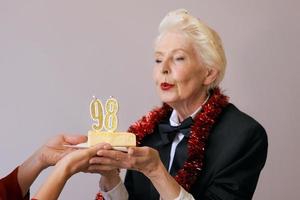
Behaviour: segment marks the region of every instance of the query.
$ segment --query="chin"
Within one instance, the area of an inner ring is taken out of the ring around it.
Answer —
[[[171,105],[175,103],[176,102],[174,98],[170,97],[164,97],[160,96],[161,101],[171,106],[172,107]]]
[[[163,102],[168,104],[171,103],[171,104],[177,101],[178,100],[178,96],[172,92],[162,91],[161,90],[158,92],[160,100]]]

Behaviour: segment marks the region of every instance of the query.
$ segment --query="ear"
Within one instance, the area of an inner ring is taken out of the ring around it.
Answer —
[[[204,80],[203,84],[207,86],[213,83],[216,79],[219,73],[219,72],[216,68],[212,67],[208,67],[207,70],[206,76]]]

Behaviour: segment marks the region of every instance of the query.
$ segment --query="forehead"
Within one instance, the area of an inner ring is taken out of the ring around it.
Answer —
[[[190,53],[194,52],[194,47],[190,38],[189,38],[185,35],[183,33],[177,32],[167,32],[160,35],[160,36],[156,42],[155,45],[155,53],[167,53],[172,51],[181,50],[186,51],[187,53],[191,52]]]

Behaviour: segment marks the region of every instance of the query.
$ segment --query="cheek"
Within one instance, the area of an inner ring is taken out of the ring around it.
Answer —
[[[174,73],[174,78],[176,81],[178,85],[178,86],[183,93],[190,91],[192,89],[194,89],[200,85],[202,85],[203,81],[204,74],[203,70],[191,70],[189,71],[181,71],[177,73]]]
[[[192,75],[186,70],[182,70],[183,69],[179,70],[174,70],[172,75],[174,80],[175,80],[179,83],[183,83],[188,81],[191,77]]]
[[[159,79],[158,67],[157,69],[157,67],[153,67],[152,78],[155,84],[156,83],[157,83]]]

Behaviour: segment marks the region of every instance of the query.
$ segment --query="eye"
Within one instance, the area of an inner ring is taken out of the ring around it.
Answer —
[[[155,62],[158,64],[162,62],[160,59],[155,59]]]
[[[184,61],[185,59],[182,55],[181,57],[177,57],[176,60],[177,61]]]
[[[175,62],[182,62],[186,59],[185,58],[184,56],[178,56],[176,57],[175,58]]]

